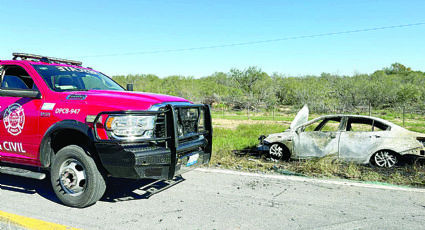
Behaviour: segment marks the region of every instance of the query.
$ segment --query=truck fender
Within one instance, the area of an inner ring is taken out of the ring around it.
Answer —
[[[49,167],[51,163],[51,159],[54,154],[54,152],[51,146],[51,140],[54,135],[61,131],[66,130],[72,130],[77,131],[84,135],[93,143],[95,139],[94,136],[93,129],[86,124],[79,121],[73,120],[65,120],[55,123],[50,127],[48,129],[45,133],[42,139],[40,146],[39,153],[40,151],[39,158],[42,167]]]

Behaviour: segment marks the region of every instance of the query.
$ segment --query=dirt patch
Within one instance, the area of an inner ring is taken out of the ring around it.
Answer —
[[[235,120],[216,118],[215,118],[212,119],[214,129],[215,128],[217,128],[236,129],[237,126],[241,124],[274,124],[289,125],[292,123],[288,121],[271,121],[247,120]]]

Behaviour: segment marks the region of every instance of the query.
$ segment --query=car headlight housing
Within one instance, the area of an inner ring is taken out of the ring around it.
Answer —
[[[145,139],[153,138],[155,124],[156,116],[140,116],[131,115],[127,116],[110,116],[106,119],[105,123],[105,127],[110,138],[117,139],[128,139],[132,140]]]

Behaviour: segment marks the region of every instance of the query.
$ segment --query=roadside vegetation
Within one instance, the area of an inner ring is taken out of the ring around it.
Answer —
[[[150,74],[142,74],[112,77],[123,86],[132,82],[136,91],[141,91],[173,95],[185,98],[197,103],[209,104],[213,110],[213,118],[214,134],[212,167],[216,167],[259,172],[268,172],[332,178],[341,178],[365,181],[374,181],[395,184],[425,187],[425,167],[420,164],[409,164],[405,166],[388,169],[383,169],[343,162],[331,157],[304,161],[295,161],[276,163],[269,161],[266,156],[257,154],[256,149],[259,136],[282,131],[288,128],[296,113],[304,104],[308,104],[311,113],[310,120],[320,115],[338,113],[371,115],[391,121],[412,131],[425,133],[425,92],[422,88],[425,84],[425,72],[414,70],[399,63],[395,63],[369,74],[355,74],[351,76],[323,73],[319,76],[290,76],[280,73],[267,74],[257,67],[249,67],[242,70],[233,68],[227,73],[217,72],[209,76],[198,78],[176,75],[163,78]]]
[[[293,119],[295,114],[290,115],[286,114],[282,115],[283,119],[279,119],[276,121],[271,121],[267,119],[260,121],[261,117],[268,117],[268,116],[257,114],[257,120],[248,120],[245,114],[241,115],[224,115],[225,118],[235,118],[234,120],[224,119],[222,115],[214,113],[213,118],[214,131],[213,156],[209,167],[238,170],[263,173],[278,173],[282,174],[323,178],[336,178],[377,183],[384,183],[417,187],[425,187],[425,167],[423,163],[419,162],[406,162],[399,166],[392,168],[379,168],[368,165],[362,165],[351,162],[344,162],[332,156],[327,156],[319,159],[301,160],[292,160],[288,162],[272,162],[266,154],[260,154],[257,149],[258,141],[259,136],[283,131],[289,127],[290,122],[286,122]],[[405,128],[419,132],[425,132],[425,115],[409,115],[405,120]],[[374,116],[383,117],[402,126],[401,114],[391,113],[382,110],[375,112]],[[318,114],[312,114],[313,117],[321,116]]]
[[[227,73],[217,72],[209,76],[198,78],[191,76],[174,75],[163,78],[151,74],[121,75],[112,78],[124,86],[129,83],[133,83],[135,91],[140,91],[173,95],[185,98],[196,103],[204,103],[209,104],[218,111],[230,112],[243,110],[248,116],[253,111],[270,112],[282,112],[281,107],[288,106],[293,110],[297,110],[305,104],[309,105],[310,111],[317,113],[341,113],[350,112],[360,108],[365,112],[370,108],[377,109],[397,109],[404,108],[407,112],[420,111],[425,111],[425,91],[421,89],[425,82],[425,72],[416,71],[399,63],[393,63],[389,67],[385,67],[370,74],[356,74],[352,76],[324,73],[319,76],[289,76],[284,73],[274,73],[270,75],[257,67],[249,67],[245,69],[231,69]]]

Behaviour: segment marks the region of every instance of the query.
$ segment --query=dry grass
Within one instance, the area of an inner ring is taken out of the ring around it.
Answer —
[[[420,164],[409,164],[402,166],[387,169],[358,164],[350,162],[344,162],[333,156],[327,156],[322,158],[307,160],[295,160],[287,162],[273,162],[264,155],[259,155],[257,151],[258,136],[283,131],[289,127],[289,122],[261,121],[240,121],[220,119],[213,119],[214,129],[213,154],[210,166],[215,167],[253,172],[272,173],[277,173],[325,178],[338,178],[361,181],[368,181],[400,185],[404,185],[418,187],[425,187],[425,166]],[[422,123],[424,128],[425,128],[425,123]],[[423,129],[422,126],[417,128]]]
[[[260,120],[234,120],[218,118],[214,118],[213,120],[213,124],[214,128],[223,128],[235,130],[239,125],[243,124],[247,125],[258,124],[269,124],[282,125],[289,126],[291,122],[287,121],[280,121]]]
[[[400,166],[392,168],[378,168],[366,165],[361,165],[351,162],[344,162],[331,157],[322,157],[324,158],[300,161],[284,162],[276,166],[276,171],[281,173],[290,172],[307,176],[327,178],[337,178],[361,181],[378,182],[399,185],[404,185],[416,187],[425,187],[425,166],[417,164]]]

